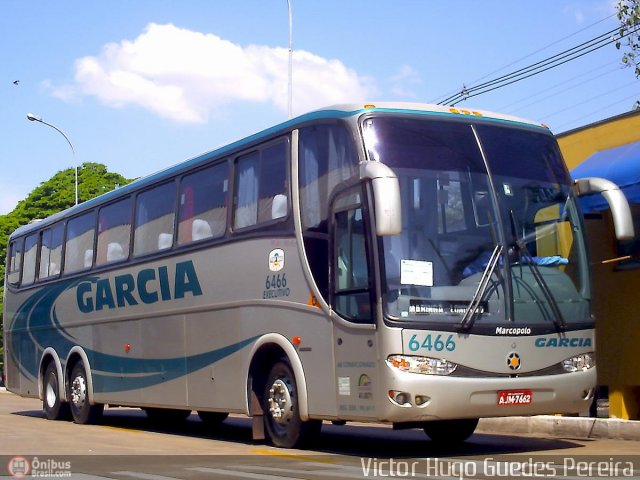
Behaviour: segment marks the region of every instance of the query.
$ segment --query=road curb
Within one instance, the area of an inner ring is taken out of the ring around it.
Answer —
[[[477,430],[478,433],[523,434],[539,434],[558,437],[618,439],[640,441],[640,421],[612,419],[577,417],[545,416],[525,417],[487,418],[481,419]]]

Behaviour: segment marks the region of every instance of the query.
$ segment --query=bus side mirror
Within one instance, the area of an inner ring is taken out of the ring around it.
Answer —
[[[375,218],[375,228],[377,236],[397,235],[401,233],[402,229],[401,200],[399,182],[397,177],[391,168],[384,164],[374,161],[365,161],[360,163],[360,179],[363,180],[367,179],[371,180],[372,184],[374,200]]]
[[[611,210],[616,238],[620,241],[625,240],[632,240],[635,236],[632,215],[628,202],[624,194],[616,184],[606,179],[595,177],[589,177],[575,180],[576,189],[578,196],[594,193],[601,193],[609,205]]]

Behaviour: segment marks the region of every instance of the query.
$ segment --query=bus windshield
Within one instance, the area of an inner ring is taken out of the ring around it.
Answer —
[[[587,260],[580,217],[571,188],[571,181],[553,136],[542,129],[495,123],[436,120],[407,116],[367,118],[363,124],[363,134],[370,160],[380,161],[391,167],[399,178],[402,200],[403,229],[400,235],[384,237],[381,262],[384,267],[383,296],[387,318],[415,326],[434,324],[439,328],[510,333],[517,329],[524,333],[582,328],[591,323]]]

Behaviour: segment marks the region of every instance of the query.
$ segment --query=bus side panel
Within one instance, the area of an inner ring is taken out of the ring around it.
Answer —
[[[142,391],[142,403],[150,405],[160,405],[172,407],[183,407],[188,404],[187,393],[187,362],[185,344],[185,315],[171,315],[146,318],[140,322],[141,344],[141,354],[142,358],[157,359],[152,362],[145,362],[143,366],[144,378],[160,378],[160,383],[153,383]]]
[[[38,348],[37,344],[31,336],[27,328],[29,320],[27,312],[32,313],[26,306],[32,297],[38,293],[34,288],[22,293],[10,292],[7,288],[5,292],[4,305],[4,340],[7,362],[4,367],[6,375],[6,387],[10,391],[23,396],[38,397],[38,374],[39,356],[43,350]],[[23,308],[18,307],[23,304]]]
[[[87,332],[92,331],[93,340],[90,344],[86,343],[82,346],[86,348],[91,347],[88,352],[92,370],[94,394],[95,401],[101,403],[111,403],[127,405],[139,405],[142,400],[142,392],[140,383],[144,380],[142,368],[143,363],[138,360],[145,358],[141,356],[143,349],[140,333],[140,322],[136,320],[125,320],[98,324],[86,327]],[[80,332],[75,332],[78,337]]]

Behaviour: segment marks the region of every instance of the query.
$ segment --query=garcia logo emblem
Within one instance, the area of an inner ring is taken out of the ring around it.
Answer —
[[[519,369],[521,365],[521,362],[520,357],[516,352],[512,352],[508,355],[507,360],[507,364],[510,369],[515,371]]]
[[[284,268],[285,260],[285,253],[283,249],[273,249],[269,254],[268,262],[270,271],[275,272],[282,270]]]

